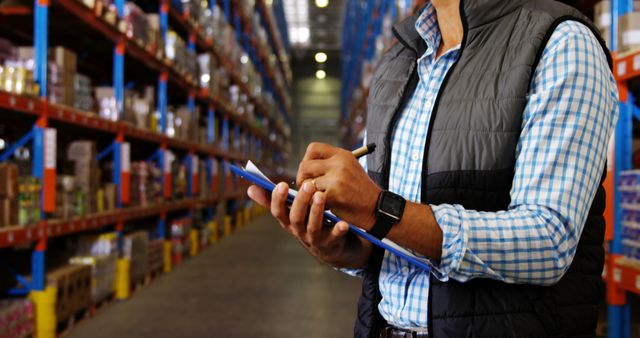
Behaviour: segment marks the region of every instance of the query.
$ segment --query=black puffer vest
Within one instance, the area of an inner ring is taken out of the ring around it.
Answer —
[[[600,41],[611,65],[610,56],[594,26],[576,10],[554,1],[546,0],[461,0],[460,9],[465,32],[459,59],[448,73],[440,89],[431,118],[425,149],[422,179],[422,204],[460,204],[469,209],[480,211],[506,210],[510,202],[510,190],[514,175],[516,147],[521,131],[522,118],[533,73],[551,34],[562,21],[576,20],[591,28]],[[604,259],[603,245],[605,224],[603,216],[605,201],[604,189],[600,186],[594,200],[573,261],[568,271],[555,286],[514,285],[487,279],[476,279],[466,283],[451,281],[444,283],[432,277],[429,295],[429,331],[433,338],[454,337],[506,337],[523,338],[595,336],[598,303],[604,291],[601,275]],[[424,42],[414,28],[417,14],[395,26],[393,30],[400,43],[384,54],[374,75],[368,101],[367,138],[378,145],[378,151],[368,156],[369,176],[382,187],[388,188],[391,134],[401,111],[414,91],[418,80],[416,69],[417,59],[424,53]],[[386,325],[377,308],[381,298],[378,283],[383,251],[376,248],[365,271],[355,330],[355,337],[377,337],[380,327]]]

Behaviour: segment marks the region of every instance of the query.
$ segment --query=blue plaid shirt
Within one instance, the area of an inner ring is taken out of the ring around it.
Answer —
[[[429,272],[415,267],[392,253],[385,252],[379,280],[382,299],[378,310],[390,324],[407,328],[427,327],[427,309],[430,272],[441,281],[452,279],[462,282],[475,278],[489,278],[506,282],[547,285],[557,282],[572,262],[590,205],[598,186],[605,163],[607,148],[617,117],[617,87],[598,41],[586,26],[570,20],[559,25],[550,38],[532,80],[528,101],[523,116],[522,130],[517,148],[515,173],[508,210],[497,212],[480,212],[466,209],[459,205],[431,205],[436,219],[444,234],[441,262]],[[429,2],[416,23],[416,29],[429,47],[418,62],[419,84],[401,116],[393,133],[389,189],[414,202],[420,202],[422,161],[427,131],[435,98],[446,74],[459,57],[459,46],[448,51],[439,58],[435,57],[441,38],[434,9]]]

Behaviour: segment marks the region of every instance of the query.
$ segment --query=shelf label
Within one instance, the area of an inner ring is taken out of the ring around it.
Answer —
[[[165,150],[164,155],[164,167],[163,165],[164,174],[168,174],[171,173],[171,167],[173,160],[173,155],[170,150]]]
[[[616,283],[620,283],[622,279],[622,273],[621,269],[617,268],[614,268],[613,271],[613,279]]]
[[[44,132],[45,153],[44,156],[44,169],[56,169],[56,156],[57,156],[56,152],[57,134],[56,129],[51,128],[47,128]]]
[[[192,155],[192,174],[195,175],[199,173],[199,159],[197,155]]]
[[[640,70],[640,54],[636,55],[635,55],[633,59],[633,70],[635,71]]]
[[[126,173],[130,172],[131,168],[130,161],[130,143],[126,142],[122,142],[124,143],[121,143],[121,171]]]
[[[618,76],[622,76],[626,74],[627,70],[626,71],[627,66],[627,62],[626,61],[622,61],[618,63],[617,68],[617,74]]]

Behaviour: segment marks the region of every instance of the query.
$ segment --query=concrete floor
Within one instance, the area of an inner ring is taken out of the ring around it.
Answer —
[[[148,287],[137,293],[129,300],[109,306],[95,317],[78,324],[70,333],[70,338],[88,338],[117,337],[121,338],[234,337],[319,337],[351,337],[361,280],[340,273],[318,263],[270,217],[263,216],[229,237],[222,239],[217,245],[198,256],[185,262],[169,274],[161,276]]]

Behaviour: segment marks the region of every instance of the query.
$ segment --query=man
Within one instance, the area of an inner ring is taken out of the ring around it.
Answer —
[[[365,171],[348,151],[322,144],[310,145],[298,169],[297,182],[301,189],[290,209],[285,204],[286,184],[280,183],[272,195],[254,186],[247,192],[257,202],[268,207],[282,225],[319,260],[364,278],[354,335],[364,337],[595,337],[598,303],[603,293],[602,281],[605,196],[602,185],[606,149],[617,118],[617,90],[610,69],[610,57],[592,25],[577,11],[552,0],[431,0],[421,12],[393,27],[399,43],[382,56],[372,84],[368,101],[367,142],[375,142],[378,150],[366,158]],[[331,228],[322,227],[322,212],[326,207],[345,220],[381,237],[385,237],[432,262],[432,271],[425,271],[349,233],[344,221]]]

